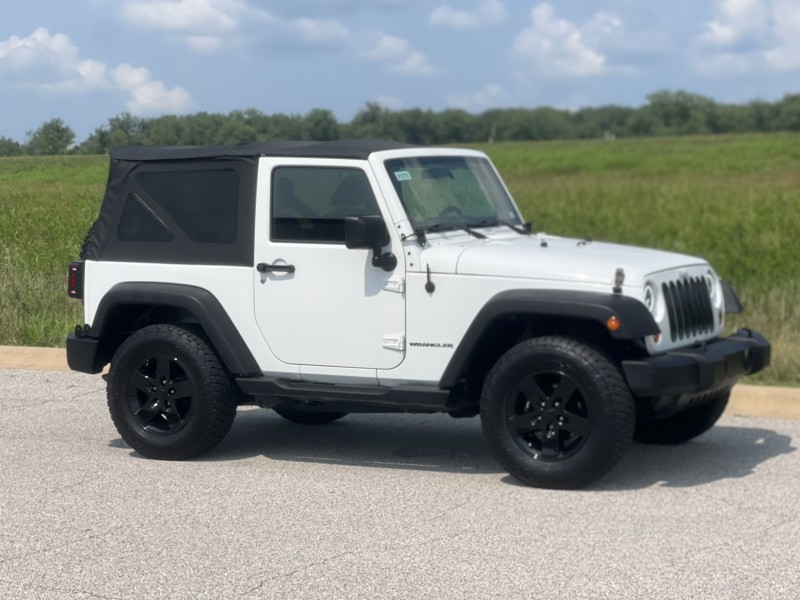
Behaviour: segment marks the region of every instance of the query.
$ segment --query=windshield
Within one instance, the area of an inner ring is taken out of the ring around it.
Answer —
[[[495,225],[501,223],[522,224],[516,209],[488,160],[478,157],[450,156],[416,157],[386,160],[385,165],[395,189],[409,216],[413,227],[423,230],[445,225],[475,227]]]

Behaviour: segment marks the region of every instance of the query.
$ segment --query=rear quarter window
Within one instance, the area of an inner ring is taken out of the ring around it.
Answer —
[[[168,215],[173,224],[181,229],[191,241],[198,243],[230,243],[235,241],[237,236],[239,181],[237,171],[230,169],[196,171],[158,171],[144,172],[137,175],[137,182],[149,198]]]

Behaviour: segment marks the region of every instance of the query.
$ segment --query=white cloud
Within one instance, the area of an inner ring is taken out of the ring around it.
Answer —
[[[480,0],[476,10],[472,12],[455,9],[448,5],[441,5],[432,12],[429,18],[429,23],[434,26],[441,26],[462,29],[476,28],[484,25],[500,23],[506,19],[506,10],[501,0]]]
[[[213,54],[220,50],[223,44],[224,39],[220,36],[210,35],[186,35],[184,36],[180,36],[180,41],[187,45],[191,49],[196,52],[202,54]]]
[[[716,18],[707,24],[705,32],[699,36],[698,40],[700,44],[717,47],[729,47],[752,37],[763,35],[768,29],[770,16],[768,3],[764,0],[718,0],[717,14]]]
[[[78,49],[66,35],[60,34],[51,35],[46,28],[38,28],[30,36],[24,37],[12,36],[8,39],[0,42],[0,70],[8,72],[20,70],[45,69],[53,72],[57,72],[67,79],[82,78],[82,72],[92,71],[90,65],[83,65],[79,57]]]
[[[364,53],[365,58],[375,61],[387,61],[398,60],[409,54],[412,50],[410,43],[405,39],[383,33],[376,34],[377,40],[373,45],[372,48]]]
[[[183,112],[193,104],[191,98],[184,88],[177,86],[168,90],[163,82],[153,80],[151,72],[147,69],[142,67],[137,68],[127,64],[122,64],[111,71],[111,78],[119,88],[130,93],[132,97],[127,105],[131,112],[137,114],[146,114],[164,112]]]
[[[253,8],[244,0],[124,0],[121,9],[121,16],[128,22],[143,29],[168,32],[176,39],[195,51],[202,53],[210,53],[218,51],[226,41],[235,41],[237,32],[245,25],[253,21],[270,22],[276,20],[269,12]]]
[[[528,70],[532,70],[539,75],[580,77],[598,75],[607,71],[606,57],[590,44],[586,33],[590,33],[595,37],[602,32],[602,28],[615,28],[619,26],[618,21],[607,15],[597,16],[582,28],[567,20],[557,18],[553,6],[547,3],[541,3],[531,11],[531,25],[520,32],[514,41],[512,53]]]
[[[773,0],[771,7],[774,26],[774,33],[778,40],[778,44],[766,52],[766,59],[769,65],[779,70],[792,70],[800,68],[800,11],[795,0]]]
[[[131,23],[146,29],[180,32],[229,32],[236,29],[245,13],[249,10],[247,4],[238,0],[126,0],[122,5],[121,11],[122,17]]]
[[[81,58],[79,49],[65,34],[51,34],[46,28],[38,28],[29,36],[23,38],[15,36],[0,42],[0,73],[7,73],[16,84],[46,93],[69,93],[78,94],[107,90],[119,90],[131,95],[126,107],[133,113],[149,113],[186,110],[192,105],[191,96],[180,85],[169,90],[163,82],[154,80],[149,69],[123,64],[111,70],[103,61]]]
[[[391,67],[393,71],[404,74],[429,76],[435,74],[436,70],[430,63],[428,59],[424,53],[418,51],[414,51],[399,62]]]
[[[620,18],[602,11],[597,13],[586,23],[582,29],[582,34],[589,43],[594,43],[601,44],[608,39],[621,35],[623,23]]]
[[[471,112],[480,112],[491,108],[495,108],[508,105],[510,100],[509,96],[505,90],[501,85],[492,83],[477,91],[466,95],[448,95],[446,98],[446,105],[464,109]]]
[[[372,36],[371,48],[361,54],[368,60],[389,63],[390,70],[404,74],[428,76],[435,74],[436,70],[424,53],[415,50],[407,39],[378,32]]]
[[[350,36],[348,28],[339,21],[334,19],[321,19],[299,18],[293,21],[294,27],[304,41],[316,45],[324,45],[339,44],[348,40]]]
[[[730,75],[775,70],[779,71],[800,69],[800,11],[795,0],[717,0],[714,19],[706,24],[704,32],[695,39],[696,70],[707,74]]]

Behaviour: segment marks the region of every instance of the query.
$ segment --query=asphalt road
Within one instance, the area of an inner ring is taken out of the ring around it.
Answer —
[[[354,415],[324,427],[296,426],[265,410],[243,409],[223,444],[200,460],[178,463],[143,460],[120,441],[105,408],[103,381],[99,377],[72,373],[1,370],[0,379],[0,598],[18,599],[291,598],[527,598],[792,599],[800,589],[800,517],[798,492],[800,421],[726,417],[711,432],[681,447],[634,446],[619,467],[603,480],[584,491],[545,491],[519,486],[496,465],[483,443],[478,419],[455,420],[443,415]]]

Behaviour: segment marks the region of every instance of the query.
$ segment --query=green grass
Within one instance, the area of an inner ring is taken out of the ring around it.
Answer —
[[[82,320],[81,304],[66,297],[66,263],[77,258],[83,237],[96,216],[103,195],[108,163],[107,157],[77,157],[0,158],[0,345],[63,346],[66,333]]]
[[[703,256],[738,290],[747,307],[744,315],[730,319],[731,328],[747,325],[762,330],[773,343],[773,367],[750,381],[800,385],[800,261],[795,254],[800,231],[800,135],[794,134],[625,139],[612,142],[584,141],[498,144],[479,147],[489,152],[535,231],[654,247]],[[81,318],[80,304],[65,298],[66,264],[77,256],[83,236],[98,212],[107,173],[107,157],[0,158],[0,344],[61,346],[65,335]]]

